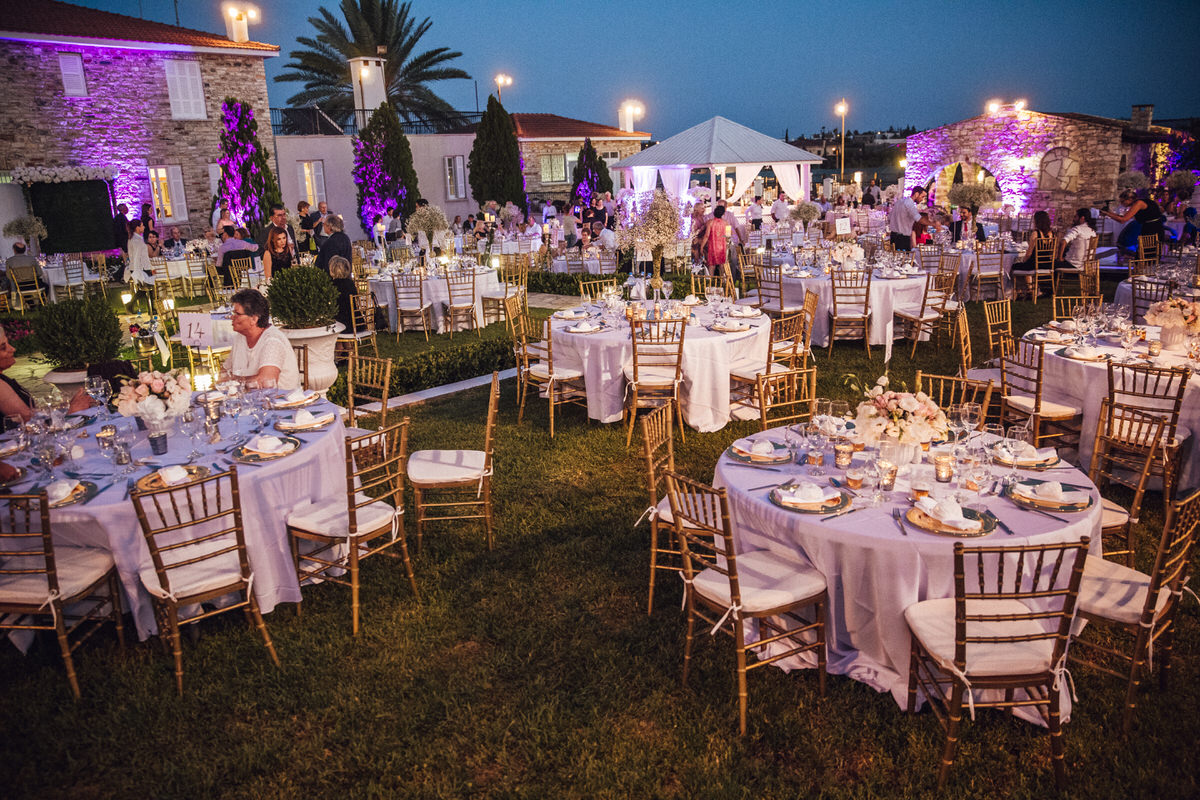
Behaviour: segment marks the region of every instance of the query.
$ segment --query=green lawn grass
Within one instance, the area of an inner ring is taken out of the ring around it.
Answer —
[[[831,676],[827,698],[817,698],[814,673],[764,669],[750,675],[750,734],[739,740],[732,650],[725,638],[699,643],[689,687],[679,687],[683,634],[680,582],[662,578],[654,616],[646,616],[647,527],[631,527],[647,501],[638,447],[625,449],[622,426],[587,422],[581,409],[567,408],[548,438],[545,404],[532,397],[523,426],[516,426],[515,383],[503,383],[496,453],[497,547],[489,553],[477,526],[432,528],[415,565],[423,602],[413,601],[401,567],[389,558],[364,564],[362,635],[349,636],[349,591],[331,584],[305,588],[303,617],[288,605],[265,617],[284,666],[276,670],[239,614],[206,622],[199,642],[184,642],[185,697],[176,697],[169,658],[153,640],[118,650],[110,633],[95,637],[76,654],[83,700],[72,700],[52,638],[41,638],[28,656],[0,649],[0,784],[6,797],[75,798],[128,797],[418,797],[577,798],[924,797],[932,795],[943,732],[930,712],[907,716],[889,696],[844,677]],[[1196,739],[1200,734],[1196,602],[1185,598],[1170,691],[1144,690],[1134,738],[1120,737],[1121,684],[1080,666],[1073,670],[1079,701],[1065,737],[1071,796],[1084,798],[1197,797]],[[1046,732],[991,710],[966,726],[947,797],[1044,797],[1054,792]],[[411,409],[411,448],[481,446],[486,391],[480,389]],[[714,462],[729,442],[755,428],[746,421],[708,435],[688,430],[686,444],[676,445],[679,470],[710,481]],[[822,394],[849,397],[836,378],[845,371],[871,378],[882,369],[882,348],[867,362],[860,345],[844,343],[816,357]],[[910,383],[916,367],[952,372],[957,357],[921,346],[914,364],[898,346],[890,375]],[[1151,495],[1143,519],[1143,552],[1161,521],[1160,497]],[[1017,304],[1019,326],[1049,315],[1049,304]]]

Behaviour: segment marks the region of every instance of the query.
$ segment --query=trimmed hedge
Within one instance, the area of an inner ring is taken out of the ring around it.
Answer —
[[[615,278],[620,286],[630,277],[628,271],[603,276],[587,274],[585,275],[531,271],[528,276],[527,290],[532,293],[543,293],[570,296],[579,296],[579,283],[584,280],[596,280],[604,278]],[[690,287],[690,273],[683,273],[663,273],[663,280],[672,282],[673,286],[672,298],[681,299],[687,295]]]

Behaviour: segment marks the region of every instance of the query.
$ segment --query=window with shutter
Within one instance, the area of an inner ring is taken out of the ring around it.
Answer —
[[[323,161],[317,160],[315,161],[303,161],[297,162],[297,173],[300,195],[313,206],[326,200],[325,193],[325,185],[323,173]]]
[[[451,156],[444,158],[446,181],[446,194],[448,200],[460,200],[466,197],[465,187],[464,156]]]
[[[170,166],[154,166],[147,168],[156,218],[160,226],[185,222],[188,216],[181,167],[176,165]]]
[[[164,61],[164,66],[172,115],[172,119],[207,119],[204,97],[203,85],[198,62],[169,59]]]
[[[77,53],[62,52],[58,54],[59,63],[65,97],[84,97],[88,95],[81,54]]]

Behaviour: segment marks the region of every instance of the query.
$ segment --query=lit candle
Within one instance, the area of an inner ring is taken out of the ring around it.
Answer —
[[[935,472],[935,481],[942,483],[949,483],[952,479],[954,463],[954,459],[953,455],[945,453],[937,453],[933,457]]]

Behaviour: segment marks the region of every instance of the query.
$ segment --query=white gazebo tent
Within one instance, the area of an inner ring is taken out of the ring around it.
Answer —
[[[811,186],[811,164],[822,162],[822,158],[722,117],[717,116],[613,164],[609,168],[621,170],[626,177],[625,184],[639,194],[654,190],[657,176],[661,178],[664,188],[669,195],[681,198],[687,191],[692,170],[708,168],[715,197],[720,197],[716,175],[724,175],[727,168],[732,167],[736,170],[735,185],[727,199],[738,199],[751,186],[763,167],[771,167],[782,189],[792,201],[809,199]]]

